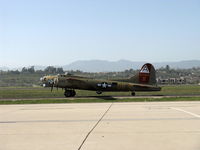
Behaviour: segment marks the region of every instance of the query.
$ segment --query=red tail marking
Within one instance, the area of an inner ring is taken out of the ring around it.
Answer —
[[[148,84],[150,78],[151,64],[146,64],[144,65],[143,65],[140,71],[139,76],[139,83],[144,84]]]

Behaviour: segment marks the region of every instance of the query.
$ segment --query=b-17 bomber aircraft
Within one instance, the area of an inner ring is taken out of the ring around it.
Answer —
[[[103,92],[118,92],[116,91],[124,92],[126,91],[131,92],[132,96],[135,96],[135,92],[138,91],[160,91],[162,87],[158,87],[157,84],[156,77],[156,73],[155,69],[152,64],[147,63],[142,66],[142,67],[140,71],[134,76],[130,78],[126,79],[110,80],[102,80],[84,77],[71,75],[69,74],[65,75],[45,76],[40,79],[42,83],[43,87],[51,87],[51,92],[53,89],[53,87],[65,89],[64,95],[67,97],[74,97],[76,94],[75,89],[96,91],[97,94],[101,94]]]

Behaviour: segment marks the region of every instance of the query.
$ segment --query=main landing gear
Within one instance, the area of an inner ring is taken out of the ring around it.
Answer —
[[[65,89],[65,94],[64,92],[65,97],[74,97],[76,94],[75,90],[71,90]]]

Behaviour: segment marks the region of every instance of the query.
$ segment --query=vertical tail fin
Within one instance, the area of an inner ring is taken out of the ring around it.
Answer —
[[[147,64],[144,64],[137,75],[132,77],[131,79],[130,77],[130,81],[134,83],[145,84],[155,85],[157,83],[156,80],[156,73],[155,69],[153,65],[149,63],[145,63]]]

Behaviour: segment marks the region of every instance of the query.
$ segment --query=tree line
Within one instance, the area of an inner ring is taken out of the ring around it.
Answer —
[[[36,85],[37,86],[41,84],[39,80],[42,76],[47,75],[65,74],[67,72],[71,74],[76,75],[94,78],[101,79],[111,79],[109,80],[115,79],[128,78],[136,74],[139,70],[128,69],[123,71],[117,72],[101,72],[97,73],[89,72],[85,72],[78,70],[70,70],[66,71],[62,69],[64,68],[58,67],[49,66],[42,70],[36,70],[34,66],[30,66],[32,67],[24,67],[20,70],[18,70],[0,71],[0,86],[32,86]],[[200,83],[200,67],[196,68],[184,69],[174,69],[167,65],[167,66],[157,69],[157,78],[161,79],[174,78],[178,78],[183,77],[187,79],[187,83],[193,84],[197,84]]]
[[[22,71],[16,70],[11,70],[5,71],[1,71],[1,75],[2,73],[13,74],[64,74],[64,71],[62,67],[58,67],[50,66],[47,67],[43,70],[35,70],[35,67],[33,66],[29,67],[24,67],[20,70]]]

